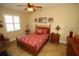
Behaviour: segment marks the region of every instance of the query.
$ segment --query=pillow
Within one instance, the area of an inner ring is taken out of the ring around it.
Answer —
[[[43,34],[47,34],[49,32],[48,28],[43,28],[42,31]]]
[[[34,31],[38,34],[42,34],[42,29],[40,28],[36,28],[36,31]]]
[[[35,33],[36,32],[38,34],[45,34],[49,33],[49,29],[47,28],[40,27],[36,27]]]

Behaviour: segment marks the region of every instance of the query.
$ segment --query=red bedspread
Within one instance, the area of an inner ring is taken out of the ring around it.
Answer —
[[[48,34],[40,34],[32,33],[28,35],[25,35],[19,38],[19,41],[23,43],[24,44],[28,44],[33,47],[36,47],[37,52],[41,46],[45,43],[45,40],[46,42],[48,38]]]

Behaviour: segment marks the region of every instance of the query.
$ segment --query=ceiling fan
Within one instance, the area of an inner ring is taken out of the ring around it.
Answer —
[[[31,11],[35,11],[40,8],[43,8],[41,6],[37,6],[33,4],[28,3],[24,9],[25,10]]]

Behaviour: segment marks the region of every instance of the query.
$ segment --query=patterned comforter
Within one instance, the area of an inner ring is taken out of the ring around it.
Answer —
[[[37,50],[46,42],[48,38],[48,34],[40,34],[32,33],[28,35],[25,35],[19,38],[19,41],[23,43],[24,44],[28,44],[32,46],[32,47],[36,47],[36,51]]]

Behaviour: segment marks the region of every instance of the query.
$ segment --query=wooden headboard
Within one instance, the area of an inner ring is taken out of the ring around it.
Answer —
[[[49,30],[49,35],[50,33],[51,25],[50,24],[48,25],[39,25],[35,24],[35,29],[38,28],[45,28]]]

